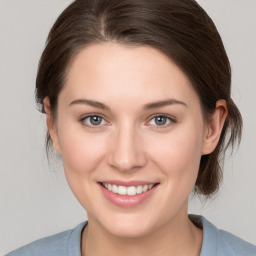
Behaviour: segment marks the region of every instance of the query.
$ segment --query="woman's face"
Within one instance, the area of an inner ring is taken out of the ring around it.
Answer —
[[[208,130],[202,116],[199,99],[188,79],[180,69],[163,54],[157,50],[147,47],[133,47],[123,46],[116,44],[106,43],[86,47],[75,59],[71,66],[65,86],[59,95],[58,104],[58,115],[51,133],[55,148],[62,156],[64,168],[67,180],[74,194],[83,207],[87,210],[89,222],[96,224],[112,234],[124,237],[136,237],[145,235],[154,230],[172,222],[180,216],[187,216],[187,199],[196,181],[201,156],[204,152],[204,142]]]

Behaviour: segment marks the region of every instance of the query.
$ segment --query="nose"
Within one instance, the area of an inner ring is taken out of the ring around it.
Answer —
[[[110,146],[111,144],[110,150],[111,148],[108,158],[108,163],[110,166],[123,172],[137,170],[141,168],[146,165],[147,160],[145,150],[144,152],[143,144],[138,133],[135,128],[127,124],[121,127],[117,128],[113,135],[111,136],[110,141],[111,139]]]

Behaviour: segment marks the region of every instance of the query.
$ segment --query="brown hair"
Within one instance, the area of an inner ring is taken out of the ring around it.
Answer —
[[[190,80],[200,99],[204,116],[208,118],[214,112],[217,100],[222,99],[227,100],[228,115],[223,128],[219,142],[215,150],[211,154],[202,156],[197,180],[195,186],[195,192],[208,196],[217,191],[222,175],[220,163],[229,144],[233,147],[236,140],[241,141],[242,119],[239,111],[231,98],[231,67],[220,36],[212,20],[195,0],[80,0],[76,0],[61,14],[53,26],[49,34],[46,47],[40,60],[36,84],[36,99],[41,111],[44,112],[43,99],[49,96],[52,112],[56,114],[58,96],[64,85],[67,74],[72,61],[83,48],[91,44],[111,41],[127,45],[148,46],[158,49],[165,54],[180,67]],[[47,137],[47,149],[52,142],[48,132]]]

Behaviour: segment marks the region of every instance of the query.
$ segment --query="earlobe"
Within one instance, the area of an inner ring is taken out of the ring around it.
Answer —
[[[59,142],[58,134],[56,125],[53,119],[52,110],[51,111],[50,101],[48,97],[46,97],[43,102],[44,105],[44,109],[46,114],[46,121],[49,133],[52,140],[55,151],[59,154],[61,154],[61,152]]]
[[[202,150],[202,155],[206,155],[212,153],[216,147],[218,143],[222,130],[223,127],[228,113],[227,107],[226,100],[221,99],[216,102],[216,107],[215,111],[212,116],[208,121],[206,128],[204,140]]]

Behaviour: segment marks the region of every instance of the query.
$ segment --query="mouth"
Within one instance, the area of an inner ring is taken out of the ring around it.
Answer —
[[[143,182],[137,181],[126,182],[118,181],[104,181],[102,182],[98,182],[100,188],[105,198],[111,203],[119,207],[129,208],[136,207],[143,204],[144,202],[149,200],[156,192],[158,187],[159,187],[160,183]]]
[[[142,184],[130,186],[119,185],[111,183],[110,183],[103,182],[99,184],[102,186],[109,191],[110,191],[116,194],[124,196],[133,196],[141,194],[147,192],[147,191],[152,189],[160,183],[158,183]]]

